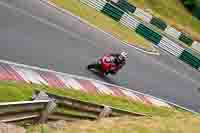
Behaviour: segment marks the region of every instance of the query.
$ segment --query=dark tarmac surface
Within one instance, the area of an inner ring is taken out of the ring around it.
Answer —
[[[147,55],[125,45],[118,40],[114,39],[99,31],[90,27],[71,16],[60,12],[55,9],[44,4],[37,0],[5,0],[0,2],[0,59],[12,61],[20,63],[54,69],[54,70],[89,77],[119,85],[138,91],[152,95],[169,101],[200,112],[200,93],[198,89],[200,86],[200,73],[194,70],[174,57],[162,51],[160,56]],[[98,77],[85,69],[85,66],[93,61],[95,61],[97,57],[105,53],[113,51],[116,52],[123,50],[127,50],[129,53],[129,57],[127,65],[124,68],[117,76],[104,79]]]

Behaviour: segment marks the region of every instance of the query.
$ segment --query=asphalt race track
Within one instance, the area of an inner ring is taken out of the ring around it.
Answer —
[[[140,52],[123,44],[119,40],[114,39],[99,31],[90,27],[71,16],[60,12],[55,9],[44,4],[37,0],[5,0],[0,2],[0,59],[12,61],[25,64],[44,67],[48,67],[55,70],[88,77],[124,86],[141,92],[150,94],[176,103],[200,112],[200,93],[198,89],[200,86],[200,73],[194,70],[187,65],[179,61],[174,57],[162,51],[161,52],[161,56],[148,55]],[[105,53],[113,51],[115,52],[123,49],[129,51],[129,59],[126,67],[115,77],[111,77],[103,79],[93,74],[85,69],[86,65],[94,60],[99,56]]]

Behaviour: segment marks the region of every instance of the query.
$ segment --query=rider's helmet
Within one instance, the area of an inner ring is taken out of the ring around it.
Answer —
[[[120,58],[125,59],[129,58],[128,57],[128,53],[123,51],[123,52],[120,53]]]

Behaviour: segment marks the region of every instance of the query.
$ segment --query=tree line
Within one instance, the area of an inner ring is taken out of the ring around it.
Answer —
[[[182,0],[182,1],[184,5],[188,10],[192,12],[193,16],[196,16],[199,20],[200,18],[200,0]]]

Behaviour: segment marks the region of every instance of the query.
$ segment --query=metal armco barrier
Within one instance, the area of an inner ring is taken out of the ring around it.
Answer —
[[[127,13],[125,13],[120,20],[120,23],[125,26],[131,29],[135,30],[138,26],[140,23],[137,19],[133,18],[132,16]]]
[[[128,13],[130,13],[128,12],[134,13],[136,9],[136,7],[131,4],[130,5],[127,1],[121,0],[116,0],[118,1],[114,0],[113,1],[111,0],[110,2],[119,8]]]
[[[47,108],[47,106],[50,101],[48,100],[40,100],[36,101],[30,101],[16,102],[0,103],[0,122],[11,122],[25,120],[29,119],[33,119],[43,117],[41,114],[42,111]]]
[[[75,99],[67,97],[62,97],[54,95],[49,93],[46,95],[45,93],[37,91],[37,94],[34,93],[34,98],[48,99],[50,100],[36,100],[32,101],[14,102],[0,103],[0,122],[15,122],[27,120],[32,120],[36,121],[36,120],[40,123],[45,123],[48,119],[55,120],[66,120],[70,121],[83,119],[87,119],[91,120],[100,119],[105,117],[114,116],[130,115],[133,116],[147,116],[147,115],[140,113],[132,112],[111,107],[103,105],[96,104]],[[77,111],[83,113],[89,113],[92,115],[78,115],[56,111],[56,108],[59,108],[62,107],[63,111],[68,110],[73,110],[77,112]]]
[[[117,21],[121,21],[120,20],[124,13],[122,10],[120,10],[111,4],[110,3],[106,3],[106,4],[101,11],[103,13],[115,20]]]
[[[179,59],[183,61],[192,66],[192,67],[197,69],[197,71],[200,67],[200,58],[195,57],[192,51],[188,49],[185,49],[180,56]]]
[[[169,35],[174,37],[175,39],[179,39],[179,37],[181,34],[182,33],[178,31],[174,28],[168,25],[164,31],[165,33]]]
[[[144,22],[149,23],[150,23],[150,22],[152,18],[152,16],[148,13],[147,13],[142,10],[138,8],[136,8],[135,12],[133,14],[144,21]]]
[[[194,41],[192,45],[192,48],[198,52],[199,50],[200,52],[200,43],[196,41]]]
[[[82,3],[86,4],[91,7],[97,9],[95,10],[101,11],[105,5],[107,3],[105,1],[99,0],[80,0]]]
[[[132,16],[126,12],[123,6],[123,8],[112,4],[113,3],[117,3],[120,1],[114,1],[110,3],[108,1],[102,8],[100,11],[113,19],[113,20],[118,21],[123,25],[139,34],[151,42],[155,45],[157,45],[161,48],[168,52],[177,57],[182,56],[179,59],[190,65],[192,67],[198,70],[200,67],[200,63],[197,62],[200,60],[199,54],[192,54],[192,58],[189,58],[193,60],[194,61],[188,61],[188,56],[186,60],[185,55],[184,48],[180,42],[180,41],[184,42],[187,46],[192,46],[197,51],[199,51],[198,45],[200,45],[200,44],[195,42],[195,44],[193,44],[193,40],[189,37],[173,28],[174,27],[167,26],[165,22],[158,18],[153,17],[149,14],[140,9],[136,8],[136,9],[133,14],[138,17]],[[166,33],[171,36],[175,39],[173,39],[170,37],[160,33],[154,31],[151,26],[148,25],[148,26],[144,23],[140,21],[137,17],[141,19],[147,23],[150,23],[162,30]],[[96,0],[96,5],[103,5],[101,4],[103,0]],[[92,0],[83,0],[89,2],[83,2],[86,4],[90,6],[92,4],[88,4]],[[179,39],[179,41],[173,40],[176,39],[174,38]],[[93,6],[94,9],[97,6]]]
[[[150,22],[151,24],[164,31],[167,27],[167,24],[165,22],[158,18],[152,18]]]
[[[163,31],[165,31],[166,34],[172,36],[170,37],[176,39],[180,41],[186,45],[191,47],[192,49],[191,45],[195,42],[190,36],[183,33],[174,28],[169,25],[168,25],[161,19],[153,16],[147,12],[139,8],[138,8],[131,4],[125,0],[111,0],[114,5],[115,5],[121,9],[128,13],[130,13],[136,16],[145,22],[155,26]],[[131,6],[131,7],[135,7],[131,11],[130,8],[130,4]],[[196,51],[200,52],[200,50],[198,50]],[[128,4],[129,6],[127,6]],[[117,3],[119,4],[116,4]]]
[[[142,24],[140,24],[136,29],[136,33],[140,34],[142,36],[153,43],[154,44],[156,45],[159,44],[160,41],[162,37],[161,35],[155,32],[149,28]]]
[[[193,42],[192,38],[188,36],[183,33],[181,33],[180,37],[179,35],[179,40],[185,43],[187,46],[191,46]]]
[[[165,37],[164,36],[158,45],[160,47],[173,55],[177,57],[179,57],[184,50],[184,48],[178,45],[172,41]]]
[[[97,116],[103,111],[105,107],[107,107],[111,109],[112,110],[110,115],[113,116],[129,115],[136,116],[148,116],[146,115],[141,113],[126,111],[128,110],[118,109],[110,106],[98,104],[90,102],[84,101],[83,101],[69,97],[63,97],[59,96],[49,93],[46,92],[46,93],[51,99],[55,99],[57,104],[59,105],[57,106],[62,105],[64,105],[64,107],[70,107],[83,112],[89,112],[93,114],[97,114]],[[36,93],[39,93],[38,89],[37,91],[36,89]]]

